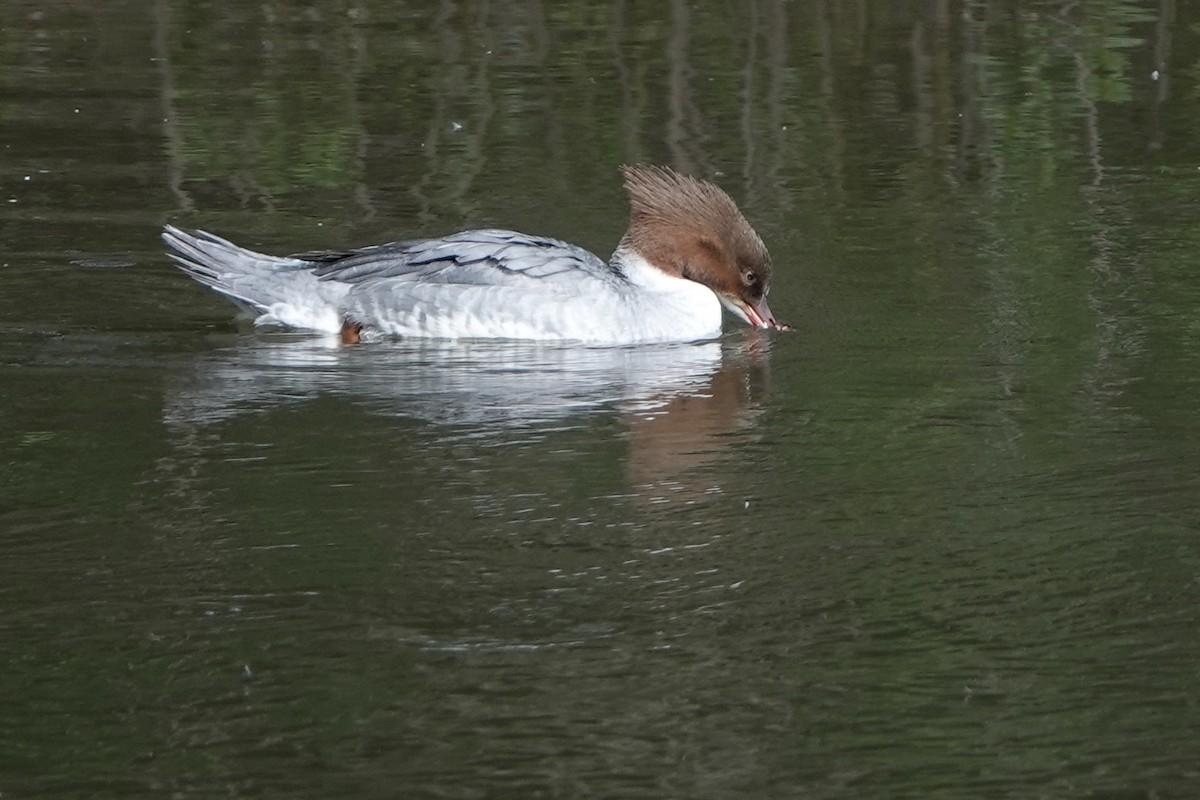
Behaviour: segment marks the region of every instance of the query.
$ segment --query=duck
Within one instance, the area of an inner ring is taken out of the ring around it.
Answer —
[[[628,165],[621,169],[631,209],[628,227],[608,261],[583,248],[557,239],[500,229],[467,230],[441,237],[391,242],[358,248],[275,256],[249,250],[211,233],[166,225],[161,236],[175,264],[191,277],[254,315],[256,324],[339,335],[346,345],[388,337],[524,340],[606,345],[703,341],[721,336],[723,309],[755,329],[789,330],[775,318],[767,302],[773,276],[769,251],[731,197],[716,184],[660,166]]]

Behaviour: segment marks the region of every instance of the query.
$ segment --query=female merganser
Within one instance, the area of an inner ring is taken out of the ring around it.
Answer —
[[[630,224],[608,264],[587,250],[558,240],[493,229],[465,231],[442,238],[396,242],[344,251],[310,252],[281,258],[249,251],[202,230],[191,234],[169,225],[162,234],[175,262],[190,276],[257,314],[256,323],[335,333],[349,344],[374,334],[446,338],[526,339],[612,345],[703,340],[720,335],[722,305],[755,328],[782,329],[767,304],[772,264],[764,244],[726,192],[708,182],[653,166],[626,166],[623,171],[631,206]]]

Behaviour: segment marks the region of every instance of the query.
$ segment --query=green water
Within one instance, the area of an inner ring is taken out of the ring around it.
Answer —
[[[0,2],[0,698],[0,797],[1190,798],[1200,782],[1200,45],[1200,15],[1176,2],[637,4]],[[498,225],[568,239],[608,255],[625,226],[618,164],[659,162],[718,181],[738,200],[775,257],[772,309],[796,331],[765,336],[730,323],[720,343],[622,351],[480,343],[394,342],[348,349],[312,336],[256,331],[170,266],[156,237],[163,222],[205,228],[269,252],[296,252]]]

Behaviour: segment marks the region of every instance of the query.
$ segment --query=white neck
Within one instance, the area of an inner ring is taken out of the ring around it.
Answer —
[[[652,264],[634,250],[618,249],[611,260],[638,293],[648,300],[653,310],[653,317],[669,325],[686,327],[695,338],[720,334],[722,307],[715,293],[703,284],[678,276],[672,275]]]

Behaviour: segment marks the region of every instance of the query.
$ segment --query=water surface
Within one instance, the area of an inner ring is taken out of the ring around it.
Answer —
[[[857,4],[577,5],[313,3],[285,7],[193,2],[7,3],[0,52],[0,647],[9,656],[0,683],[0,793],[7,797],[1094,797],[1190,797],[1197,782],[1200,572],[1200,333],[1197,22],[1191,9],[1170,2]],[[774,254],[773,308],[796,332],[764,335],[731,324],[720,342],[644,349],[399,341],[348,349],[320,337],[254,330],[169,265],[156,238],[163,222],[208,229],[271,253],[348,246],[480,226],[514,227],[610,252],[625,225],[618,164],[660,162],[718,181],[738,200]]]

